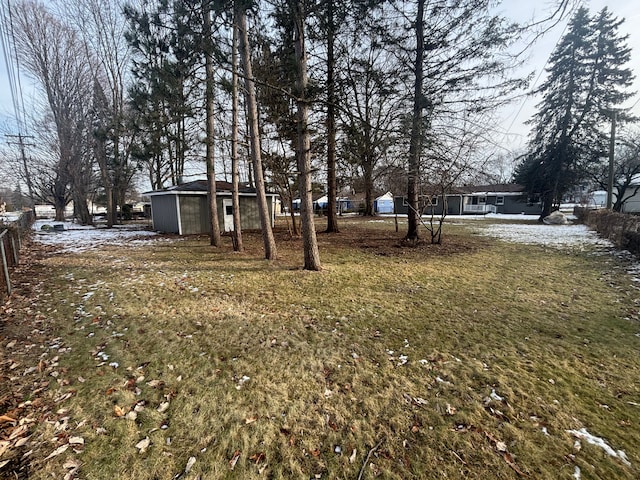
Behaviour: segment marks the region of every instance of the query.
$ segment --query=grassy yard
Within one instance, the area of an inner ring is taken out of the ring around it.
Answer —
[[[229,245],[214,251],[203,236],[159,242],[143,247],[114,246],[77,254],[35,253],[12,300],[4,307],[1,345],[3,382],[0,415],[5,413],[0,476],[11,478],[152,479],[344,478],[427,479],[451,478],[630,479],[640,478],[640,354],[639,291],[616,257],[584,251],[518,245],[473,235],[463,225],[448,226],[441,246],[400,247],[392,222],[355,220],[341,222],[342,234],[319,234],[324,271],[317,273],[302,271],[301,242],[278,232],[279,261],[270,264],[262,259],[260,237],[245,233],[246,253],[236,254]],[[610,451],[575,436],[580,430],[605,441]],[[26,430],[15,435],[21,418]]]

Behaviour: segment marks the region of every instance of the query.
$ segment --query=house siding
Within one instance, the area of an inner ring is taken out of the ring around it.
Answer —
[[[181,234],[185,235],[205,233],[209,232],[209,225],[207,200],[207,196],[179,195],[181,223],[182,229]]]
[[[243,229],[252,230],[256,230],[261,228],[259,212],[256,197],[241,196],[239,199],[241,215],[241,224]],[[272,197],[267,197],[268,210],[272,213]]]
[[[497,210],[501,213],[505,213],[518,214],[520,213],[532,215],[537,215],[541,214],[542,208],[540,203],[528,203],[527,198],[521,197],[513,197],[505,196],[505,203],[502,207],[503,211]]]
[[[175,196],[164,196],[162,197],[154,197],[152,200],[152,213],[154,229],[158,231],[170,233],[178,233],[179,230],[177,209]]]
[[[487,195],[485,204],[494,206],[496,213],[507,214],[525,214],[536,215],[541,213],[541,207],[540,203],[529,203],[526,195]],[[447,196],[447,215],[459,215],[461,212],[461,200],[466,205],[470,205],[472,201],[472,195],[463,195],[453,194]],[[394,197],[395,212],[399,214],[408,214],[408,207],[406,203],[406,197],[400,196]],[[438,203],[433,208],[433,215],[441,216],[443,211],[443,205],[442,198],[438,196]],[[504,197],[504,205],[496,205],[498,196]],[[424,215],[430,215],[432,211],[428,206],[424,211]],[[474,212],[465,212],[463,205],[462,214],[469,214]]]

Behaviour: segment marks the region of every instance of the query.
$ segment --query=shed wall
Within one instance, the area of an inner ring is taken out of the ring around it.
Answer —
[[[185,235],[205,233],[209,232],[207,196],[180,195],[180,209],[182,229],[181,234]]]
[[[179,233],[178,223],[178,219],[175,196],[154,196],[151,197],[153,229],[157,231],[169,233]]]

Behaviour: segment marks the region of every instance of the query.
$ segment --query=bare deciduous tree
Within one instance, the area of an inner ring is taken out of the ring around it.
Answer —
[[[31,2],[22,2],[13,7],[13,28],[17,35],[16,50],[22,64],[43,90],[57,137],[58,161],[56,168],[59,187],[54,189],[53,203],[56,209],[56,220],[62,220],[66,199],[63,193],[69,184],[76,216],[82,224],[93,223],[87,205],[87,199],[93,176],[92,156],[86,149],[88,127],[88,107],[91,103],[93,82],[90,64],[96,59],[88,59],[76,31],[65,24],[42,4]]]

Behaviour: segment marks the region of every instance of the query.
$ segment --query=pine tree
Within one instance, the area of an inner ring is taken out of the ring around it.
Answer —
[[[543,206],[541,219],[546,216],[558,205],[566,192],[585,178],[589,165],[599,160],[606,153],[604,127],[609,122],[609,118],[631,94],[624,91],[631,83],[633,77],[630,69],[624,67],[630,57],[630,49],[625,45],[626,36],[619,36],[618,29],[622,21],[614,18],[606,7],[592,18],[587,8],[581,7],[571,19],[567,33],[556,46],[549,61],[548,78],[538,90],[543,95],[537,112],[530,122],[533,126],[528,154],[517,169],[515,179],[526,187],[530,193],[540,195]]]

